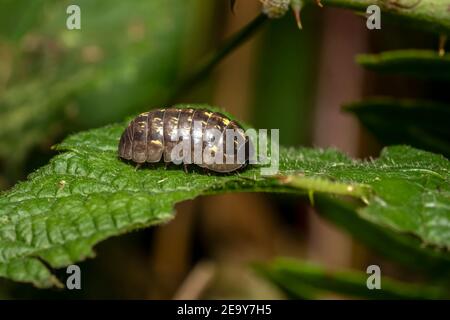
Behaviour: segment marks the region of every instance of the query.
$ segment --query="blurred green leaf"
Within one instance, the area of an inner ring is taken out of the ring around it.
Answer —
[[[255,269],[261,274],[267,278],[282,290],[288,293],[289,298],[304,299],[303,291],[305,287],[313,288],[317,291],[342,294],[347,296],[371,299],[445,299],[450,297],[450,292],[442,288],[418,284],[406,283],[400,282],[382,275],[381,280],[381,289],[373,290],[368,290],[366,282],[370,275],[357,271],[327,271],[323,267],[298,260],[283,258],[279,258],[268,265],[258,264]],[[299,295],[295,294],[299,291]]]
[[[72,104],[68,104],[68,99],[72,98],[76,92],[85,87],[87,82],[93,79],[94,75],[93,70],[86,69],[83,73],[78,73],[71,77],[65,82],[58,82],[44,79],[27,83],[10,89],[0,98],[0,157],[6,164],[8,170],[18,165],[33,147],[41,145],[48,149],[52,140],[60,135],[65,131],[64,124],[73,120],[75,110]],[[50,92],[47,87],[53,88]],[[30,96],[34,99],[30,102]]]
[[[441,79],[446,80],[450,79],[450,53],[440,57],[437,51],[425,50],[399,50],[397,51],[393,51],[383,52],[379,54],[366,54],[358,55],[356,59],[357,63],[370,70],[386,73],[394,73],[423,78]]]
[[[37,0],[33,1],[21,0],[3,0],[0,4],[0,38],[3,37],[13,40],[17,40],[22,36],[42,18],[44,7],[44,1],[51,2],[48,0]]]
[[[450,119],[450,106],[428,101],[400,100],[389,98],[377,98],[349,104],[344,106],[344,110],[355,114],[363,124],[366,127],[383,143],[388,145],[393,144],[405,144],[442,154],[448,157],[450,156],[450,127],[447,120]]]
[[[12,278],[17,270],[26,270],[25,264],[32,260],[41,269],[20,275],[21,281],[30,281],[40,286],[46,286],[52,281],[35,276],[44,274],[44,266],[40,261],[44,261],[54,268],[62,267],[93,255],[92,247],[100,241],[112,236],[140,228],[167,222],[174,216],[173,208],[176,203],[203,195],[227,192],[252,191],[305,193],[315,191],[342,194],[342,185],[346,184],[346,192],[360,196],[358,185],[371,186],[366,199],[370,206],[358,210],[362,218],[395,231],[411,233],[430,245],[447,248],[450,244],[449,211],[449,162],[443,157],[407,147],[394,147],[385,149],[380,158],[370,162],[353,160],[336,150],[304,149],[280,149],[280,174],[296,179],[306,178],[308,183],[298,187],[289,182],[280,183],[278,179],[261,177],[259,167],[253,166],[238,174],[222,175],[209,175],[195,169],[186,174],[180,167],[167,169],[162,165],[136,170],[134,166],[119,160],[117,156],[118,140],[127,123],[123,123],[80,133],[69,137],[56,148],[64,153],[53,158],[50,163],[33,173],[26,182],[20,183],[0,196],[0,275]],[[313,179],[321,179],[319,184]]]
[[[313,300],[320,298],[320,292],[315,288],[304,282],[299,284],[299,281],[292,281],[292,277],[281,272],[275,272],[273,266],[260,263],[254,263],[252,266],[256,273],[268,280],[273,284],[286,295],[286,297],[290,299]]]
[[[417,237],[406,236],[382,225],[378,225],[371,222],[359,213],[361,206],[356,203],[345,201],[325,195],[315,195],[315,206],[318,212],[322,217],[348,233],[358,241],[366,245],[379,254],[391,260],[399,263],[409,269],[419,270],[425,272],[431,277],[448,283],[450,276],[450,255],[435,250],[431,250],[423,245],[422,240]]]
[[[30,150],[40,144],[49,144],[54,138],[71,131],[98,126],[117,121],[146,109],[149,104],[154,105],[162,104],[170,95],[185,64],[186,49],[195,53],[208,36],[207,32],[198,33],[197,29],[205,20],[202,15],[207,16],[215,4],[196,0],[183,1],[179,0],[139,0],[131,4],[117,0],[100,3],[87,0],[81,0],[77,2],[81,9],[81,30],[67,30],[66,25],[66,9],[69,3],[62,1],[34,1],[31,9],[29,2],[8,1],[0,3],[0,13],[21,12],[20,23],[6,23],[4,33],[21,35],[19,41],[7,44],[13,56],[12,73],[0,98],[0,159],[6,163],[7,170],[19,164]],[[36,15],[23,31],[21,22],[30,12]]]
[[[270,21],[263,33],[257,59],[254,96],[253,101],[254,124],[262,128],[280,128],[280,143],[287,145],[306,145],[310,143],[309,131],[312,123],[311,116],[313,106],[315,83],[317,71],[314,64],[310,63],[318,55],[318,46],[320,27],[306,28],[300,32],[295,25],[295,21],[290,15],[282,19]],[[318,18],[318,13],[306,7],[303,16],[305,25],[314,25]]]

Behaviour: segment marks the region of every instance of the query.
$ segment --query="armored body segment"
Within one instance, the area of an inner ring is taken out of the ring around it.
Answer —
[[[137,163],[143,163],[146,161],[147,153],[147,144],[148,124],[147,120],[148,114],[140,114],[132,123],[133,128],[132,151],[132,160]]]
[[[243,130],[236,122],[232,121],[222,114],[204,109],[191,109],[168,108],[154,110],[140,115],[132,121],[122,134],[119,144],[118,153],[121,158],[140,164],[146,162],[153,163],[161,161],[168,162],[175,162],[172,152],[177,144],[183,140],[190,142],[190,154],[182,154],[181,160],[185,164],[193,163],[212,171],[219,172],[229,172],[237,170],[245,166],[245,159],[238,158],[239,150],[249,145]],[[227,141],[226,129],[234,130],[233,140]]]
[[[147,162],[154,163],[160,161],[162,157],[164,148],[164,134],[163,129],[164,113],[164,109],[159,109],[154,111],[149,112],[148,117],[148,128],[149,130],[147,134],[148,135],[147,152]]]
[[[170,108],[165,110],[163,125],[164,143],[164,162],[172,162],[171,152],[173,148],[178,142],[178,126],[180,111],[182,110],[175,108]]]

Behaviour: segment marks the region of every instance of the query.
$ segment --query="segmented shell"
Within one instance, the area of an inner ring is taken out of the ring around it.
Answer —
[[[215,172],[229,172],[237,170],[245,166],[245,164],[237,161],[233,163],[226,163],[227,150],[225,134],[225,130],[232,129],[245,144],[239,143],[239,139],[233,140],[233,154],[236,160],[241,147],[245,147],[246,157],[248,160],[249,142],[241,126],[236,122],[217,112],[212,112],[206,109],[194,109],[169,108],[153,110],[142,114],[132,120],[121,136],[118,149],[119,157],[140,164],[145,162],[152,163],[163,161],[168,162],[173,162],[172,155],[172,150],[178,142],[173,137],[182,132],[182,139],[191,139],[191,150],[190,155],[184,158],[183,163],[193,163]],[[224,163],[208,163],[203,155],[203,149],[214,150],[219,142],[223,145]],[[213,142],[210,138],[205,136],[211,128],[220,131],[220,141]],[[200,147],[200,154],[194,152],[194,146]]]

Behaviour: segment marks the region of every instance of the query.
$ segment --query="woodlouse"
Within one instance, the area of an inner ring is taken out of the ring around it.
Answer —
[[[175,135],[182,133],[181,139],[189,139],[190,152],[186,152],[181,161],[185,166],[192,163],[212,171],[224,173],[235,171],[246,166],[251,145],[241,126],[235,121],[218,112],[214,112],[206,109],[182,108],[155,109],[141,114],[132,120],[121,136],[118,149],[119,155],[122,159],[131,160],[138,164],[160,162],[162,159],[165,163],[172,162],[178,163],[173,159],[172,151],[181,138]],[[212,153],[212,157],[220,144],[223,148],[223,161],[207,162],[203,153],[206,147]],[[220,134],[220,140],[212,139],[208,135],[213,129]],[[225,132],[232,130],[237,135],[232,140],[227,140]],[[225,161],[227,156],[234,161]],[[200,157],[195,152],[200,149]],[[244,158],[240,157],[238,162],[238,156],[244,154]],[[228,153],[231,148],[233,154]],[[229,143],[230,147],[226,148]]]

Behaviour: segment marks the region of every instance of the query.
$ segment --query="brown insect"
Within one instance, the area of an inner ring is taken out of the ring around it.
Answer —
[[[132,120],[121,136],[118,149],[119,156],[124,159],[131,160],[139,165],[145,163],[156,163],[162,160],[166,163],[175,162],[172,152],[174,148],[180,140],[188,139],[190,143],[190,151],[182,155],[182,161],[186,171],[186,165],[192,163],[212,171],[223,173],[235,171],[246,166],[250,147],[249,139],[245,135],[244,131],[238,123],[217,112],[213,112],[206,109],[180,108],[155,109],[142,114]],[[206,147],[214,158],[218,146],[222,146],[223,159],[222,163],[206,161],[204,153]],[[212,139],[208,136],[212,129],[220,133],[220,140]],[[231,129],[237,136],[231,140],[225,139],[225,132]],[[237,161],[237,154],[245,154],[243,161]],[[232,157],[233,161],[226,161],[226,156]],[[229,149],[233,149],[233,155],[227,153]],[[231,148],[226,146],[232,142]],[[182,132],[181,137],[176,135]]]

